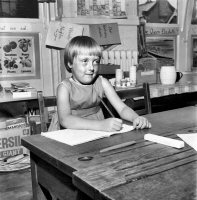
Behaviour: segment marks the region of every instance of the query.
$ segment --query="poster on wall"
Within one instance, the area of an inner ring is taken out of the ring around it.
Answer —
[[[38,34],[34,33],[0,33],[0,80],[11,80],[26,79],[30,79],[39,78],[40,76],[40,62],[39,39]]]
[[[81,25],[69,23],[61,22],[63,21],[59,22],[55,21],[56,22],[50,22],[48,32],[47,31],[46,45],[55,47],[60,48],[65,48],[69,40],[74,37],[79,35],[83,35],[83,26]]]

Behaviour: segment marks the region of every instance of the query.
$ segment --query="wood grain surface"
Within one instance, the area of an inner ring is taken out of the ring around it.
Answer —
[[[189,133],[188,131],[197,127],[197,107],[193,106],[157,113],[146,115],[146,116],[152,124],[152,129],[135,130],[127,133],[97,140],[84,144],[73,146],[69,146],[64,144],[44,137],[40,135],[29,136],[22,139],[22,144],[29,149],[34,156],[32,159],[39,168],[40,163],[46,163],[46,171],[54,174],[54,169],[64,176],[68,176],[72,184],[81,191],[93,199],[133,200],[138,199],[146,200],[149,199],[153,200],[160,199],[165,200],[196,199],[196,174],[197,170],[196,165],[197,156],[196,151],[186,144],[184,148],[178,149],[144,140],[144,134],[151,133],[176,139],[180,139],[176,134],[184,133]],[[137,141],[135,145],[124,147],[120,149],[116,149],[108,152],[100,153],[100,150],[108,147],[133,140]],[[79,161],[77,157],[90,156],[94,158],[89,161]],[[35,176],[39,173],[35,171]],[[47,188],[52,188],[48,184]],[[41,169],[44,170],[44,164]]]

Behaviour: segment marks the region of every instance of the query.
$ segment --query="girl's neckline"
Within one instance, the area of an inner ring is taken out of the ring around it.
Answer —
[[[70,77],[70,81],[71,81],[83,87],[86,87],[94,85],[93,84],[89,84],[89,85],[82,84],[74,79],[73,77]]]

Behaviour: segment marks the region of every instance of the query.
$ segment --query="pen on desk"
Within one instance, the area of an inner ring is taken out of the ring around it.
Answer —
[[[112,146],[105,148],[101,150],[100,149],[100,153],[102,153],[113,150],[118,149],[124,147],[125,147],[136,144],[136,141],[129,141],[131,142],[127,142]]]

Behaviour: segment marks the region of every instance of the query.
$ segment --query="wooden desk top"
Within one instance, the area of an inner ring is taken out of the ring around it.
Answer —
[[[152,133],[178,139],[176,133],[187,133],[188,131],[197,127],[197,107],[192,106],[173,110],[146,115],[152,124],[152,129],[137,130],[123,134],[101,139],[72,147],[44,137],[40,135],[29,136],[22,138],[22,144],[29,149],[35,155],[57,168],[57,169],[73,178],[74,185],[93,198],[98,199],[100,198],[105,199],[122,200],[141,199],[145,200],[149,199],[153,200],[160,199],[164,200],[179,199],[196,199],[196,165],[197,156],[196,151],[187,145],[182,149],[178,149],[146,141],[143,138],[145,133]],[[99,153],[99,150],[109,146],[129,141],[134,139],[137,143],[135,145],[104,153]],[[78,157],[90,155],[94,157],[92,161],[79,161]]]

